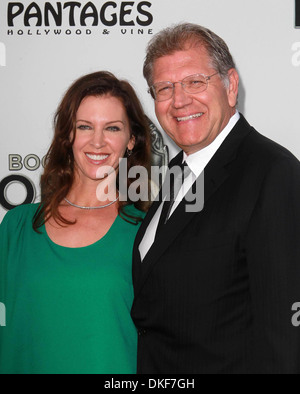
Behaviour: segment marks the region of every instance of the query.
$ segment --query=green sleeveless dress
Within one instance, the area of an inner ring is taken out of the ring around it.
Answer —
[[[10,211],[5,217],[0,227],[0,301],[6,307],[6,326],[0,327],[0,374],[135,374],[137,359],[137,332],[130,316],[133,299],[132,270],[132,253],[134,241],[139,226],[128,223],[118,216],[107,235],[91,246],[73,249],[59,246],[51,241],[43,226],[40,235],[32,230],[32,219],[39,205],[25,205]],[[132,206],[127,208],[129,213],[143,218],[143,214]]]

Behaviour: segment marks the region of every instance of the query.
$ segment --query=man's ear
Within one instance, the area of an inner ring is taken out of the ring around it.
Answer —
[[[238,99],[239,83],[239,77],[238,73],[236,69],[230,69],[228,73],[229,86],[227,91],[228,99],[228,100],[230,107],[235,108],[237,104]]]

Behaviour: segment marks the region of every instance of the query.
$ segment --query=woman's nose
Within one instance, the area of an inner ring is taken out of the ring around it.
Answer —
[[[102,129],[96,129],[93,135],[92,141],[91,142],[95,147],[99,149],[105,145],[105,137],[104,133]]]

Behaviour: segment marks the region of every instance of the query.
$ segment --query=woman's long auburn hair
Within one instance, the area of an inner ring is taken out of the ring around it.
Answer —
[[[119,80],[112,74],[108,72],[98,72],[84,76],[76,81],[68,90],[59,106],[54,119],[55,134],[50,148],[47,154],[44,172],[41,178],[41,202],[33,220],[33,229],[37,232],[51,218],[62,225],[72,225],[76,222],[70,222],[63,217],[59,211],[59,206],[72,188],[75,178],[75,167],[73,151],[73,146],[76,136],[76,116],[80,105],[84,98],[93,96],[98,97],[105,96],[119,98],[124,106],[128,117],[131,134],[135,139],[135,146],[131,155],[127,158],[128,162],[127,171],[134,166],[143,166],[150,174],[151,146],[151,138],[149,124],[141,104],[132,86],[126,81]],[[150,203],[143,201],[134,202],[128,201],[119,201],[118,211],[120,216],[136,224],[141,219],[125,213],[124,207],[133,204],[138,210],[146,212]],[[136,180],[127,177],[127,188]],[[73,139],[69,138],[73,131]]]

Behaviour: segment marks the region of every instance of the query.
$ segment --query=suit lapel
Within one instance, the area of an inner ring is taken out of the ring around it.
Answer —
[[[206,203],[209,199],[219,188],[226,180],[230,173],[232,163],[236,158],[241,144],[245,139],[249,133],[253,130],[244,117],[243,118],[242,114],[240,119],[226,139],[210,161],[205,169],[205,201]]]
[[[143,238],[148,227],[154,216],[161,204],[163,199],[163,197],[160,192],[156,199],[153,203],[140,228],[135,241],[135,245],[138,247],[140,244]],[[181,152],[170,162],[169,167],[170,170],[173,166],[179,165],[179,163],[182,163],[183,157],[183,152]]]
[[[164,229],[159,236],[152,245],[143,262],[140,261],[140,256],[138,256],[139,266],[138,270],[139,272],[137,284],[135,287],[135,295],[137,296],[155,265],[163,254],[180,234],[189,223],[192,219],[197,213],[185,213],[185,203],[183,200],[166,224]]]
[[[165,231],[161,232],[160,238],[156,240],[145,257],[143,263],[141,263],[138,247],[145,234],[147,228],[161,203],[161,198],[154,203],[139,232],[135,243],[134,252],[134,271],[135,295],[137,296],[158,260],[187,227],[193,218],[202,213],[196,212],[186,212],[186,202],[183,200],[165,226]],[[241,118],[205,169],[204,178],[204,210],[205,204],[226,180],[230,174],[229,165],[236,157],[240,145],[247,135],[251,132],[251,128],[242,115]],[[170,168],[175,165],[182,162],[183,154],[181,152],[170,164]],[[192,194],[192,188],[188,194]]]
[[[134,245],[133,260],[133,274],[134,284],[137,280],[140,276],[140,273],[142,266],[141,258],[140,257],[139,246],[143,239],[146,231],[153,218],[155,215],[163,200],[163,197],[160,192],[156,199],[151,206],[149,211],[142,223],[140,228],[137,234]],[[169,169],[176,165],[182,164],[183,156],[183,152],[181,152],[169,163]],[[143,266],[144,268],[144,261]]]

